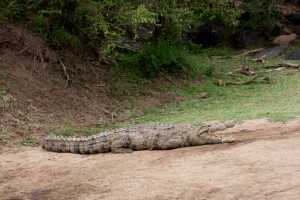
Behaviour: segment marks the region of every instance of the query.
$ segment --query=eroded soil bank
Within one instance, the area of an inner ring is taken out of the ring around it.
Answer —
[[[129,154],[101,154],[91,155],[61,154],[45,151],[40,148],[5,149],[1,152],[0,185],[0,191],[1,199],[113,199],[281,199],[300,199],[300,118],[286,123],[271,123],[264,120],[251,120],[238,125],[224,134],[232,134],[238,141],[234,144],[210,145],[165,151],[142,151]]]

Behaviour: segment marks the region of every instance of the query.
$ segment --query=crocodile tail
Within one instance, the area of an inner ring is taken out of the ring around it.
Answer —
[[[110,146],[107,142],[107,140],[105,136],[94,136],[82,138],[69,137],[57,136],[48,136],[42,140],[42,146],[45,150],[57,152],[66,152],[82,154],[102,153],[110,151]]]

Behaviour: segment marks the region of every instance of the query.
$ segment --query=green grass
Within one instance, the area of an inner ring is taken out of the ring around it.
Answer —
[[[52,132],[52,135],[70,136],[75,136],[79,135],[84,136],[88,136],[92,135],[97,134],[104,131],[104,129],[102,128],[97,128],[87,129],[89,128],[84,129],[68,126],[66,126],[56,131]]]
[[[20,144],[26,146],[35,147],[39,145],[39,140],[30,136],[28,136],[28,137],[24,139],[21,141],[20,140]]]
[[[1,78],[5,79],[9,77],[9,73],[5,70],[0,70],[0,78]]]
[[[7,144],[7,143],[10,138],[10,136],[3,135],[5,136],[0,135],[0,144]]]
[[[248,60],[248,64],[252,70],[260,74],[258,82],[248,85],[220,86],[216,84],[218,80],[229,81],[244,81],[252,78],[238,74],[234,75],[230,73],[233,69],[240,67],[246,62],[245,58],[231,59],[222,59],[214,60],[209,57],[211,55],[218,55],[216,49],[212,52],[208,51],[197,56],[193,55],[187,59],[198,73],[205,75],[204,84],[196,86],[191,83],[187,90],[183,90],[172,86],[171,90],[177,94],[182,96],[186,96],[188,100],[178,104],[172,104],[161,110],[148,110],[147,114],[144,119],[139,122],[143,123],[157,121],[165,123],[184,123],[199,124],[214,120],[231,120],[240,121],[249,119],[266,118],[272,121],[285,121],[300,116],[300,70],[294,69],[286,69],[278,71],[269,71],[263,68],[261,64]],[[198,95],[202,92],[209,92],[209,99],[200,99]],[[267,84],[262,79],[267,76],[272,78],[271,84]],[[267,61],[271,63],[279,62],[279,59]],[[213,75],[206,72],[212,67]]]
[[[6,95],[6,92],[0,88],[0,97],[2,97]]]

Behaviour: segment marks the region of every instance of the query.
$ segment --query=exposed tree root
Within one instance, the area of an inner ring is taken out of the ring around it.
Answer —
[[[258,79],[259,75],[254,76],[251,80],[244,82],[223,82],[222,80],[218,80],[218,83],[217,84],[221,86],[232,85],[246,85],[257,82],[257,77]]]
[[[182,89],[186,91],[189,91],[179,85],[177,84],[165,75],[161,72],[160,73],[163,78],[164,78],[170,83],[176,87]]]
[[[71,80],[67,72],[67,68],[66,67],[63,63],[61,59],[59,57],[59,61],[63,69],[64,74],[66,78],[66,81],[65,88],[67,88],[69,84],[70,79]]]

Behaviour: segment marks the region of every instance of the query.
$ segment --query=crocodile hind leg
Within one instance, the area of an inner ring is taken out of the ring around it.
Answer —
[[[114,153],[132,153],[133,151],[132,149],[128,148],[130,143],[130,141],[129,137],[122,137],[112,142],[111,147],[111,152]]]
[[[112,147],[111,150],[112,153],[131,153],[134,151],[132,149],[126,148]]]

